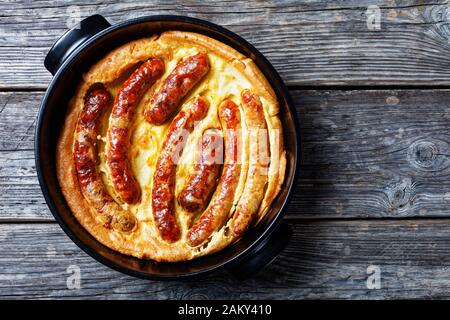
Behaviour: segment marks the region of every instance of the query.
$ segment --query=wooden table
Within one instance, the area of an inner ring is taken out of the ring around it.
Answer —
[[[219,298],[229,299],[392,298],[450,298],[450,2],[439,0],[374,1],[370,0],[326,1],[322,0],[294,1],[151,1],[79,1],[40,1],[0,1],[0,297],[5,298],[148,298],[152,299]],[[256,46],[275,66],[290,88],[300,118],[303,149],[298,188],[285,218],[294,230],[289,246],[273,263],[259,274],[245,282],[237,281],[225,273],[190,282],[158,282],[136,279],[111,270],[92,259],[71,242],[55,222],[44,201],[37,181],[34,160],[33,137],[38,106],[51,77],[43,66],[43,60],[52,43],[76,20],[95,13],[103,14],[112,24],[141,15],[176,14],[202,18],[229,28]],[[372,4],[378,4],[381,15],[380,28],[366,22],[372,13],[365,10]],[[81,289],[70,289],[67,284],[75,266],[81,272]],[[381,283],[372,280],[379,274]]]

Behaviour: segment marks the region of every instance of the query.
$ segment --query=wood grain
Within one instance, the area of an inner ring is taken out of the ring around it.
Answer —
[[[291,224],[294,230],[292,239],[283,253],[268,267],[252,278],[245,281],[238,281],[225,272],[194,281],[159,282],[136,279],[109,269],[88,256],[75,246],[56,224],[0,224],[0,264],[2,268],[0,275],[0,298],[32,298],[45,299],[66,297],[89,299],[280,299],[346,298],[371,299],[402,297],[407,298],[449,298],[450,286],[450,229],[447,220],[415,221],[396,220],[388,221],[333,221],[311,222],[301,221]],[[381,289],[367,289],[367,283],[369,265],[380,268]],[[67,280],[73,273],[70,268],[79,268],[81,276],[81,289],[68,290]]]
[[[342,86],[379,85],[420,85],[425,86],[448,85],[450,81],[450,7],[447,0],[426,1],[416,0],[393,1],[385,0],[376,2],[381,11],[380,29],[369,29],[367,23],[367,7],[374,4],[373,0],[326,1],[320,0],[298,1],[292,0],[282,1],[268,0],[253,2],[240,0],[214,1],[207,2],[198,0],[182,1],[115,1],[111,0],[73,1],[38,1],[21,0],[0,2],[0,88],[34,88],[45,89],[51,77],[42,65],[46,53],[59,36],[81,19],[96,13],[102,14],[113,24],[135,17],[159,14],[175,14],[201,18],[224,26],[237,33],[254,45],[272,62],[288,84],[299,86],[334,85]]]
[[[326,91],[294,90],[292,93],[301,124],[302,154],[299,183],[288,212],[288,218],[320,218],[440,217],[449,216],[450,192],[449,166],[450,122],[450,90],[398,90]],[[41,221],[53,220],[41,195],[35,173],[33,145],[34,122],[41,96],[40,92],[15,93],[0,93],[0,157],[0,220],[8,221],[17,219]]]

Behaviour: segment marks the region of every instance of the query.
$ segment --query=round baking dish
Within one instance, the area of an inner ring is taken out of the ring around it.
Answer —
[[[41,188],[47,203],[56,220],[69,237],[83,250],[98,261],[116,270],[133,276],[150,279],[168,279],[191,278],[220,270],[226,269],[240,278],[250,276],[273,260],[284,247],[289,239],[290,229],[282,220],[287,202],[295,184],[299,155],[298,125],[295,110],[288,91],[278,73],[259,51],[239,36],[219,26],[202,20],[178,16],[151,16],[134,19],[112,26],[101,15],[93,15],[80,22],[79,26],[70,30],[59,39],[50,50],[44,62],[46,68],[53,74],[53,78],[42,100],[38,116],[35,137],[35,156],[37,173]],[[225,43],[250,58],[255,62],[271,84],[278,97],[287,158],[286,174],[282,190],[273,202],[269,211],[257,226],[248,231],[242,239],[217,253],[189,261],[174,263],[159,263],[149,260],[143,260],[121,254],[101,244],[82,227],[72,214],[61,191],[56,175],[55,161],[56,143],[65,118],[68,104],[83,73],[104,55],[126,42],[160,33],[168,30],[180,30],[201,33]]]

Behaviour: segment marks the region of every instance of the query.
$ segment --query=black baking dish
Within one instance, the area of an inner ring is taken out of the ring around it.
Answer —
[[[242,278],[254,274],[258,269],[271,262],[284,247],[288,240],[290,232],[289,228],[282,220],[287,202],[295,184],[299,155],[299,146],[298,127],[295,110],[288,91],[278,73],[259,51],[239,36],[217,25],[197,19],[177,16],[149,16],[126,21],[112,27],[101,15],[94,15],[83,20],[77,27],[70,30],[59,39],[50,50],[45,60],[45,67],[53,74],[53,78],[42,100],[38,116],[35,137],[35,155],[37,174],[46,201],[56,220],[69,237],[82,249],[95,259],[114,269],[136,277],[152,279],[169,279],[190,278],[212,272],[225,269]],[[74,95],[76,86],[81,80],[81,76],[91,66],[110,51],[127,42],[160,33],[167,30],[180,30],[201,33],[221,41],[254,60],[272,85],[277,95],[280,106],[280,117],[283,124],[287,162],[286,175],[282,190],[273,203],[269,212],[257,226],[248,231],[242,239],[217,253],[189,261],[176,263],[159,263],[148,260],[143,260],[121,254],[101,244],[82,227],[71,213],[62,193],[56,176],[55,159],[56,143],[65,118],[69,99]]]

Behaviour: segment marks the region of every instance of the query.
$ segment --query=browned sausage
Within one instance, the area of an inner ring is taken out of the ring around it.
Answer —
[[[267,182],[267,173],[268,165],[264,160],[268,150],[268,139],[267,126],[261,102],[258,96],[254,95],[249,89],[242,92],[243,110],[245,115],[247,128],[249,135],[249,166],[243,192],[239,200],[231,225],[235,237],[240,237],[250,226],[257,213],[265,192],[265,186]]]
[[[181,61],[164,81],[160,89],[156,91],[153,95],[149,105],[144,109],[144,115],[147,121],[152,124],[159,125],[165,122],[171,117],[178,107],[181,101],[199,80],[203,78],[209,70],[210,68],[209,62],[207,54],[200,52]]]
[[[174,193],[176,168],[179,156],[181,155],[187,139],[187,134],[192,131],[196,122],[201,120],[206,114],[209,107],[208,101],[201,97],[191,99],[173,120],[168,129],[168,133],[163,143],[161,151],[156,163],[153,179],[152,198],[152,206],[153,216],[161,236],[165,241],[172,242],[179,240],[181,233],[175,214]]]
[[[178,196],[178,201],[181,207],[187,211],[193,213],[200,211],[204,208],[213,191],[216,184],[221,164],[220,158],[222,157],[222,137],[216,129],[208,129],[203,133],[200,145],[200,159],[196,159],[196,163],[194,165],[193,172],[188,179],[186,185]]]
[[[216,190],[213,195],[210,203],[208,207],[189,231],[187,235],[187,243],[191,246],[197,246],[201,244],[215,231],[224,225],[232,207],[235,193],[238,184],[241,171],[241,165],[239,159],[240,136],[241,122],[240,112],[238,107],[232,100],[225,100],[219,106],[219,117],[223,128],[225,143],[225,160],[221,176]]]
[[[100,214],[106,228],[112,227],[121,231],[128,232],[132,230],[136,224],[135,218],[130,214],[122,209],[112,198],[105,189],[99,172],[97,168],[96,145],[97,133],[101,114],[107,109],[111,101],[110,93],[103,87],[98,87],[89,92],[85,98],[84,105],[79,117],[75,134],[74,152],[75,166],[80,187],[83,194],[87,200],[96,210]]]
[[[144,94],[164,72],[164,64],[162,60],[155,58],[151,58],[144,63],[136,70],[132,74],[122,85],[116,97],[109,121],[108,138],[106,150],[106,161],[110,171],[112,180],[115,190],[120,198],[127,203],[132,204],[136,203],[140,201],[140,188],[133,174],[129,160],[128,152],[131,132],[130,125],[134,116],[136,107]]]

